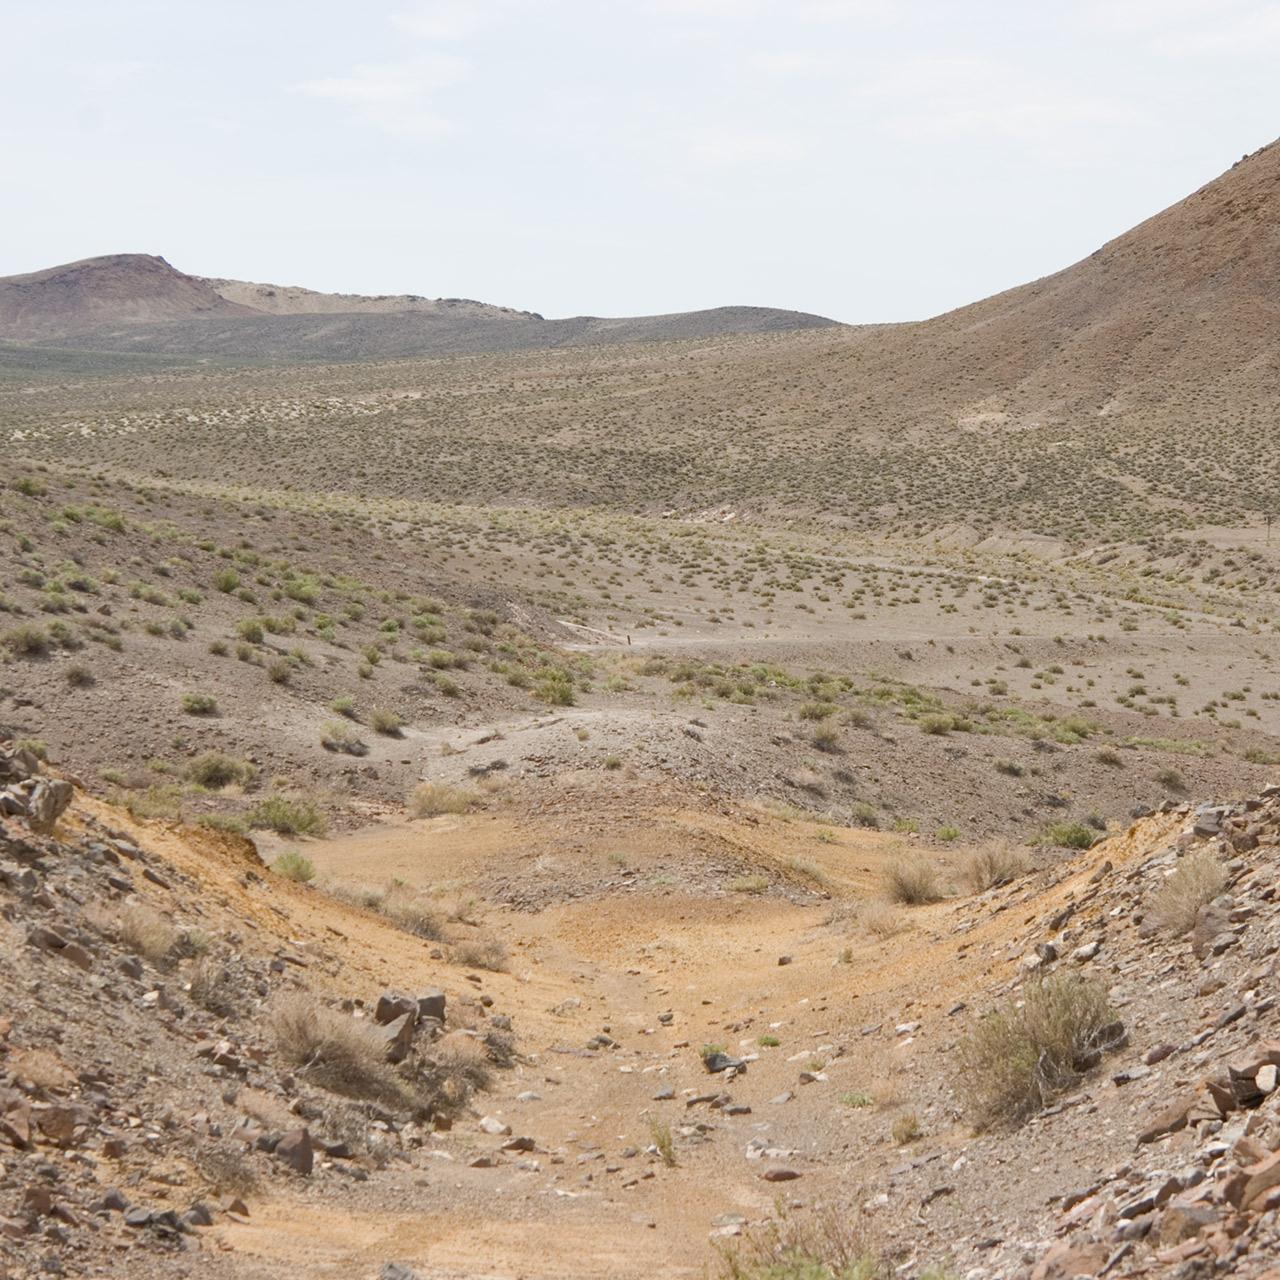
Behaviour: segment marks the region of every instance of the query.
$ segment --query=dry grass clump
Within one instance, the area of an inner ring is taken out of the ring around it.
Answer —
[[[192,970],[189,986],[189,994],[195,1003],[219,1017],[231,1017],[238,1012],[239,1005],[235,985],[229,970],[222,964],[209,956],[203,956],[196,963]]]
[[[981,1127],[1020,1120],[1044,1107],[1054,1095],[1074,1084],[1102,1055],[1122,1042],[1125,1033],[1101,983],[1074,975],[1054,975],[1027,986],[1021,1006],[1009,1005],[986,1015],[958,1046],[956,1088],[973,1120]]]
[[[271,1026],[283,1057],[321,1087],[346,1096],[404,1106],[409,1100],[407,1088],[385,1061],[385,1042],[374,1027],[328,1007],[309,994],[295,992],[280,995],[270,1008]]]
[[[904,905],[922,905],[940,901],[944,896],[937,865],[921,853],[901,857],[889,866],[885,874],[885,888],[890,901]]]
[[[321,736],[321,745],[327,750],[337,753],[347,754],[360,757],[368,754],[368,746],[359,736],[358,732],[349,725],[339,721],[330,721],[324,726]]]
[[[923,1133],[917,1114],[913,1111],[901,1114],[895,1119],[891,1128],[891,1136],[896,1145],[902,1146],[918,1140]]]
[[[431,1047],[429,1058],[423,1064],[420,1071],[421,1084],[437,1108],[451,1110],[461,1107],[475,1091],[487,1088],[492,1078],[492,1066],[484,1044],[473,1036],[460,1032],[451,1032]]]
[[[506,969],[508,962],[508,950],[500,940],[493,938],[477,938],[461,941],[454,946],[452,955],[455,963],[463,967],[484,969],[491,971],[501,971]]]
[[[1210,850],[1204,849],[1183,857],[1156,894],[1151,913],[1159,926],[1178,935],[1188,932],[1194,925],[1199,909],[1221,895],[1227,884],[1227,872],[1221,860]]]
[[[441,941],[446,937],[442,915],[424,894],[400,882],[392,882],[380,896],[376,904],[376,909],[404,931],[426,940]]]
[[[210,1190],[216,1193],[248,1196],[258,1189],[260,1181],[257,1171],[244,1149],[233,1143],[220,1143],[196,1147],[194,1162],[197,1171]]]
[[[120,911],[115,923],[116,931],[122,945],[156,965],[164,964],[171,958],[180,938],[179,930],[167,919],[152,908],[140,902],[134,902],[125,905]]]
[[[1001,844],[992,844],[974,851],[966,860],[962,873],[965,884],[975,894],[1010,883],[1029,870],[1030,862],[1023,850]]]
[[[864,932],[878,938],[885,939],[896,935],[908,927],[903,914],[890,903],[877,899],[873,899],[861,905],[856,918],[857,927]]]
[[[464,814],[480,804],[481,798],[476,792],[446,784],[424,782],[415,787],[409,799],[409,805],[412,815],[419,818],[451,814]]]

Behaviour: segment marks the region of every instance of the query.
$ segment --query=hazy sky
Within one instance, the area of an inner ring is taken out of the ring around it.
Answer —
[[[1214,0],[310,0],[0,0],[0,153],[3,157],[0,275],[111,251],[159,252],[182,270],[338,290],[467,296],[558,315],[645,313],[741,302],[797,307],[852,321],[921,318],[1067,265],[1280,134],[1280,1]]]

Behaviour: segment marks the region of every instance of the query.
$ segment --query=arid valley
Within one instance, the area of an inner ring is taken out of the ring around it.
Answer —
[[[804,313],[743,306],[630,320],[556,319],[465,300],[335,295],[188,275],[159,258],[124,254],[0,280],[0,993],[0,1279],[38,1276],[822,1280],[1279,1274],[1280,648],[1277,398],[1280,387],[1280,145],[1270,146],[1066,271],[921,323],[849,326]]]

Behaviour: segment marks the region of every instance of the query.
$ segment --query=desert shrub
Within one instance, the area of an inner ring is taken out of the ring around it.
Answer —
[[[1021,1006],[1010,1004],[983,1017],[958,1046],[956,1087],[970,1114],[979,1126],[1020,1120],[1045,1106],[1054,1095],[1072,1086],[1103,1052],[1120,1045],[1124,1031],[1101,983],[1069,973],[1048,977],[1027,986]]]
[[[376,1028],[325,1005],[309,994],[293,992],[278,996],[269,1009],[270,1024],[283,1058],[321,1087],[347,1096],[403,1105],[407,1100],[407,1087],[385,1063],[385,1042]]]
[[[258,1174],[248,1154],[240,1144],[229,1141],[195,1147],[194,1162],[197,1172],[212,1191],[246,1197],[258,1190],[260,1183]]]
[[[247,833],[248,825],[244,819],[235,814],[205,814],[197,818],[197,824],[213,830],[233,832],[237,834]]]
[[[487,1088],[492,1078],[490,1057],[484,1045],[472,1037],[450,1034],[432,1046],[429,1057],[420,1070],[420,1085],[436,1110],[452,1111],[461,1107],[475,1090]]]
[[[368,901],[368,904],[406,932],[428,940],[441,941],[445,939],[445,929],[441,914],[422,893],[400,882],[393,882],[380,894]]]
[[[266,797],[249,812],[247,819],[251,827],[270,829],[284,835],[322,835],[326,827],[324,816],[312,802],[276,793]]]
[[[122,907],[116,922],[116,929],[122,945],[156,965],[164,964],[171,958],[179,940],[179,932],[163,915],[144,903],[132,902]]]
[[[335,698],[330,705],[331,710],[337,714],[353,720],[357,718],[354,699],[349,696],[344,695]]]
[[[1124,761],[1119,752],[1113,748],[1104,747],[1096,751],[1094,757],[1099,763],[1112,767],[1123,767]]]
[[[535,687],[536,694],[542,701],[555,706],[574,706],[575,698],[572,682],[567,673],[557,670],[549,670],[541,673]]]
[[[921,905],[939,901],[944,897],[936,864],[923,855],[914,854],[900,857],[889,866],[885,873],[885,888],[890,901],[905,905]]]
[[[820,720],[825,719],[835,714],[838,708],[835,704],[826,702],[805,702],[798,708],[797,715],[803,720]]]
[[[452,956],[454,963],[464,967],[498,971],[504,970],[508,962],[508,952],[506,947],[500,940],[492,938],[476,938],[459,942],[454,946]]]
[[[266,667],[267,676],[272,683],[281,684],[288,684],[293,674],[293,665],[286,657],[278,657],[271,660]]]
[[[475,792],[445,784],[424,782],[415,787],[410,797],[409,805],[412,815],[419,818],[449,814],[464,814],[480,803],[481,797]]]
[[[879,899],[873,899],[860,905],[854,917],[855,924],[860,931],[882,939],[894,936],[907,927],[904,915],[892,904]]]
[[[1091,847],[1097,837],[1095,831],[1088,826],[1081,823],[1054,823],[1044,828],[1037,838],[1037,843],[1063,848],[1070,848],[1083,850]]]
[[[264,628],[261,621],[255,618],[242,619],[237,625],[236,630],[239,637],[250,644],[261,644],[264,639]]]
[[[195,759],[186,770],[188,780],[198,785],[211,789],[220,789],[235,783],[246,783],[254,777],[255,769],[247,762],[216,751],[205,753]]]
[[[20,624],[5,631],[0,637],[0,643],[12,656],[23,657],[31,657],[43,655],[50,649],[52,642],[50,634],[41,626],[34,624]]]
[[[234,983],[230,973],[226,967],[209,956],[202,956],[192,970],[189,986],[189,992],[194,1002],[219,1017],[231,1017],[239,1010]]]
[[[838,1100],[841,1104],[854,1109],[863,1109],[872,1107],[876,1105],[874,1096],[865,1090],[855,1090],[841,1094]]]
[[[1211,850],[1203,849],[1183,857],[1155,895],[1151,914],[1161,927],[1176,934],[1186,933],[1194,926],[1198,910],[1219,896],[1227,886],[1227,873],[1222,861]]]
[[[838,730],[833,726],[824,724],[813,732],[811,739],[813,746],[818,750],[829,753],[837,753],[840,745],[840,736]]]
[[[720,1249],[718,1280],[885,1280],[894,1273],[865,1241],[849,1216],[832,1210],[801,1217],[780,1205],[776,1217],[764,1226],[751,1229],[741,1239]]]
[[[232,569],[227,566],[216,571],[213,576],[213,583],[218,592],[229,593],[235,590],[240,584],[239,575]]]
[[[273,869],[282,876],[297,883],[308,883],[315,879],[316,871],[312,861],[296,851],[285,851],[278,856],[272,865]]]
[[[327,750],[357,756],[365,756],[368,752],[368,747],[353,728],[340,721],[332,721],[325,724],[321,737],[321,744]]]
[[[369,712],[369,724],[377,732],[385,735],[399,737],[404,723],[399,713],[393,710],[375,707]]]
[[[76,662],[66,667],[63,673],[63,677],[67,684],[74,688],[83,688],[92,687],[96,682],[96,678],[92,670],[87,664]]]
[[[189,693],[184,695],[181,700],[181,705],[184,712],[193,715],[211,715],[217,710],[217,700],[211,695],[200,693]]]
[[[925,734],[937,736],[946,736],[957,727],[955,717],[945,713],[935,713],[922,716],[919,721],[920,728]]]
[[[675,1167],[677,1163],[673,1135],[669,1124],[651,1118],[649,1124],[652,1147],[666,1167]]]
[[[1171,768],[1161,768],[1154,776],[1154,780],[1169,791],[1182,792],[1186,790],[1186,783],[1182,776],[1175,770]]]
[[[964,865],[963,876],[966,884],[973,893],[981,893],[988,889],[1007,884],[1026,872],[1029,866],[1029,859],[1021,850],[1006,845],[992,844],[975,851],[969,856]]]
[[[769,886],[769,881],[766,876],[759,874],[749,874],[736,877],[729,881],[727,887],[731,892],[749,894],[760,894],[766,891]]]
[[[874,806],[869,801],[859,800],[852,805],[850,814],[852,823],[857,826],[870,829],[876,829],[879,825],[879,816]]]
[[[891,1135],[894,1142],[900,1146],[908,1144],[917,1140],[923,1135],[917,1114],[913,1112],[906,1112],[896,1118],[891,1128]]]

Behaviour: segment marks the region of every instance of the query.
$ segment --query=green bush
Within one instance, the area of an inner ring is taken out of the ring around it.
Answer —
[[[1049,825],[1043,830],[1038,838],[1038,843],[1063,848],[1070,848],[1084,850],[1091,847],[1097,837],[1096,832],[1082,823],[1058,823]]]
[[[248,821],[251,827],[273,830],[281,834],[323,835],[327,823],[322,814],[312,802],[275,793],[265,798],[249,812]]]
[[[294,851],[287,851],[280,854],[272,864],[275,871],[284,877],[299,883],[307,883],[314,880],[316,873],[314,865],[308,858]]]
[[[254,775],[254,767],[242,760],[215,751],[206,753],[196,758],[187,768],[186,775],[191,782],[210,789],[221,789],[233,783],[247,783]]]

